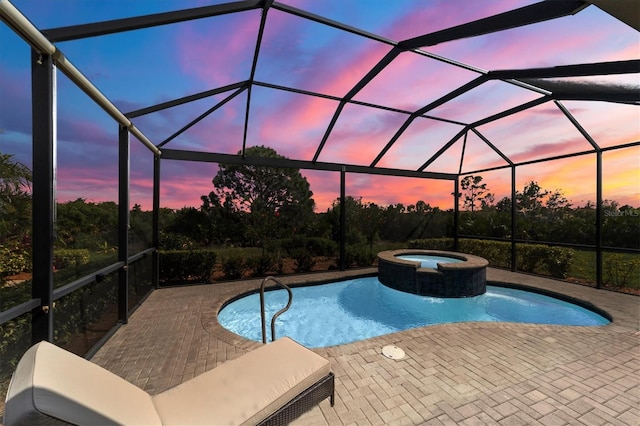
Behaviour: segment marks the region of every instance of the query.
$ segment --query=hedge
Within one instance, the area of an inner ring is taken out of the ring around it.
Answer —
[[[211,282],[211,275],[216,263],[216,253],[214,250],[200,249],[198,250],[174,250],[160,251],[160,276],[165,282],[172,283],[203,282],[207,283]]]
[[[53,258],[54,267],[57,269],[63,269],[71,266],[75,266],[75,267],[88,264],[90,260],[90,253],[88,249],[56,249],[53,254],[54,260]]]
[[[337,251],[337,245],[332,239],[317,237],[293,237],[291,238],[273,240],[268,243],[266,249],[272,252],[284,251],[291,255],[301,249],[305,249],[313,256],[319,256],[332,257],[336,255]]]
[[[559,278],[566,278],[573,263],[574,253],[573,249],[537,244],[527,244],[517,243],[516,248],[516,266],[519,271],[550,275]],[[511,268],[511,242],[469,239],[460,239],[458,251],[483,257],[488,260],[491,266]],[[413,240],[408,242],[409,248],[453,251],[454,240],[450,238],[440,238],[438,239],[429,239]]]

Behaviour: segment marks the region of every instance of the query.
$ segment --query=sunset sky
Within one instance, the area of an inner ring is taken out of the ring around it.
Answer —
[[[261,14],[260,9],[193,21],[55,44],[123,113],[249,79]],[[514,69],[634,59],[640,59],[640,33],[592,5],[572,16],[487,35],[425,47],[421,50],[482,70]],[[268,16],[254,80],[339,97],[344,96],[392,47],[271,8]],[[62,74],[58,72],[58,200],[117,201],[117,124]],[[397,42],[534,3],[527,0],[284,0],[280,2]],[[379,162],[377,166],[416,170],[467,124],[540,97],[538,93],[497,80],[482,85],[427,113],[450,122],[418,117]],[[311,160],[339,103],[332,99],[312,97],[261,86],[252,87],[247,146],[267,145],[288,158]],[[404,111],[415,111],[480,75],[476,72],[411,52],[402,53],[352,99]],[[533,160],[592,149],[590,144],[552,101],[524,112],[478,127],[479,132],[514,162]],[[0,21],[0,151],[31,165],[31,108],[30,51],[28,45]],[[222,3],[210,0],[10,0],[39,30]],[[406,114],[349,103],[343,110],[317,161],[368,166],[406,119]],[[423,201],[442,208],[452,208],[452,181],[348,174],[346,193],[382,205]],[[241,150],[248,93],[244,91],[164,147],[232,154]],[[602,148],[640,140],[640,106],[597,102],[567,101],[561,102]],[[595,154],[518,167],[517,189],[534,179],[546,190],[560,189],[576,206],[595,199]],[[161,207],[201,206],[200,197],[210,192],[217,164],[162,161]],[[640,208],[640,147],[604,152],[604,198]],[[235,91],[231,91],[133,119],[134,124],[156,145]],[[153,157],[149,150],[132,137],[131,202],[151,208]],[[479,136],[469,132],[462,162],[463,173],[506,164]],[[301,171],[310,183],[318,211],[325,211],[339,195],[340,176],[336,172]],[[462,138],[425,171],[457,173],[461,165]],[[481,173],[497,200],[510,194],[510,169]],[[639,74],[583,78],[578,81],[640,87]]]

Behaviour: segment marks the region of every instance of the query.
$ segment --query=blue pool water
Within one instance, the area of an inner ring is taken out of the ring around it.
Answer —
[[[420,262],[422,268],[430,268],[437,269],[437,263],[459,263],[465,260],[455,258],[442,256],[432,255],[419,255],[406,254],[396,256],[397,258],[405,260],[416,261]]]
[[[466,298],[437,298],[406,293],[389,288],[381,284],[376,277],[368,277],[321,285],[294,288],[292,307],[276,320],[276,337],[288,336],[308,347],[323,347],[342,344],[408,329],[436,324],[471,321],[488,321],[591,326],[603,325],[609,323],[607,319],[585,308],[540,294],[502,287],[488,286],[485,295]],[[223,308],[217,316],[221,325],[232,332],[253,340],[262,341],[259,294],[252,294],[236,300]],[[268,340],[271,340],[270,323],[272,315],[286,305],[287,295],[285,289],[265,292]]]

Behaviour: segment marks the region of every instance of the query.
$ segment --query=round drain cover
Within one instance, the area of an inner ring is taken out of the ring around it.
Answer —
[[[382,354],[387,358],[396,360],[404,358],[405,354],[404,350],[394,345],[389,345],[382,348]]]

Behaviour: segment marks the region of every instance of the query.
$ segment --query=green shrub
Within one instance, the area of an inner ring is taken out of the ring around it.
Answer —
[[[278,260],[280,260],[277,256],[268,254],[269,253],[262,253],[264,254],[247,258],[246,265],[248,268],[253,270],[253,276],[265,276],[267,272],[271,271],[276,267]]]
[[[534,272],[540,268],[545,262],[549,248],[545,246],[536,244],[518,244],[516,250],[516,264],[519,270],[527,272]]]
[[[559,278],[567,278],[568,274],[572,267],[575,253],[572,249],[557,247],[549,247],[546,255],[545,262],[547,269],[551,276]]]
[[[285,251],[292,257],[295,250],[303,248],[307,250],[314,256],[334,257],[337,251],[337,244],[332,240],[327,238],[315,237],[304,237],[299,236],[295,237],[270,241],[266,248],[272,252],[281,251]]]
[[[31,267],[29,253],[21,248],[19,244],[15,243],[16,244],[4,245],[5,244],[0,245],[0,283],[3,277],[19,273],[29,269]]]
[[[197,248],[197,244],[190,238],[184,235],[176,233],[168,232],[160,232],[160,248],[163,250],[193,250]]]
[[[507,268],[511,267],[511,244],[506,242],[500,242],[487,240],[461,239],[459,242],[459,252],[467,253],[482,257],[488,260],[491,266],[502,267]]]
[[[282,257],[278,257],[278,258],[275,265],[276,273],[280,275],[284,274],[284,260]]]
[[[429,239],[420,239],[408,241],[407,246],[408,248],[417,249],[442,250],[450,251],[453,250],[454,242],[453,238],[431,238]]]
[[[365,267],[370,266],[373,264],[377,256],[377,253],[373,253],[369,246],[366,244],[357,244],[353,245],[347,245],[345,248],[345,267],[356,266]]]
[[[315,256],[319,256],[330,257],[335,256],[337,252],[337,245],[333,240],[326,238],[314,237],[310,237],[312,238],[307,238],[305,247]]]
[[[244,257],[239,253],[232,253],[223,260],[222,265],[222,269],[224,274],[227,279],[238,279],[242,278],[247,268],[247,263]]]
[[[606,283],[617,289],[624,287],[631,287],[631,283],[632,279],[640,274],[640,259],[635,259],[631,260],[620,255],[616,254],[614,255],[608,255],[603,264],[603,269]]]
[[[315,264],[315,260],[312,252],[304,248],[298,248],[289,250],[290,255],[294,260],[294,266],[295,272],[310,272]]]
[[[75,267],[88,264],[90,259],[90,253],[88,249],[58,249],[54,251],[53,257],[54,257],[53,261],[55,269],[62,269],[67,268],[72,266]]]
[[[8,309],[30,300],[32,296],[31,287],[33,281],[30,280],[20,282],[2,287],[0,291],[0,312]]]
[[[172,283],[191,282],[211,282],[211,275],[216,263],[216,253],[212,250],[200,249],[202,250],[174,250],[160,251],[160,277],[163,281]]]
[[[10,378],[19,360],[23,354],[31,346],[31,319],[30,314],[24,314],[0,325],[0,381],[4,381]]]

